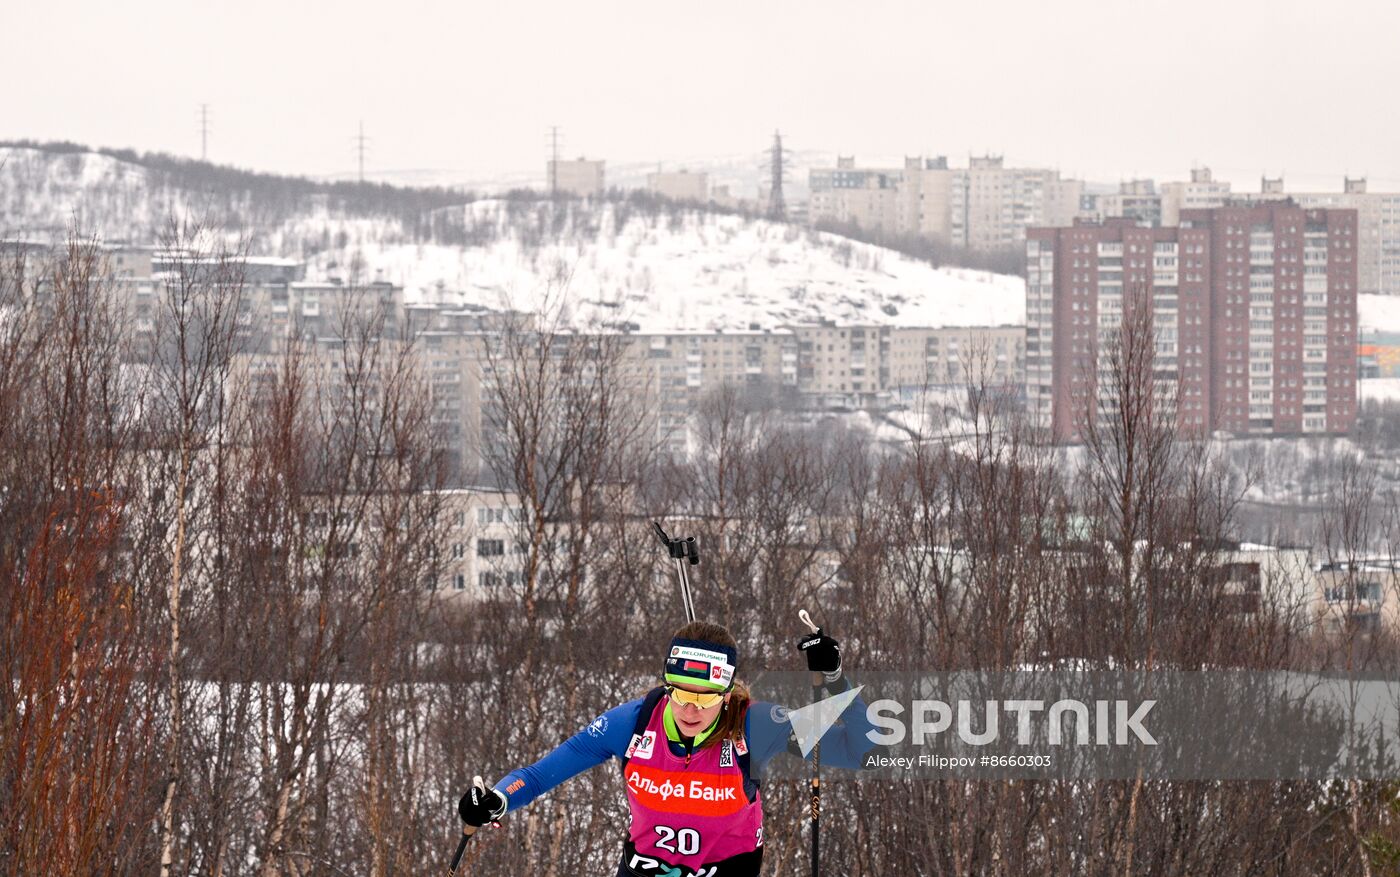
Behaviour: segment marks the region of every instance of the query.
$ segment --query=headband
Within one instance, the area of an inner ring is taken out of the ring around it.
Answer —
[[[696,685],[720,691],[727,691],[732,685],[737,663],[737,651],[733,648],[705,641],[679,638],[673,638],[665,666],[663,677],[666,682],[674,684],[680,683]]]

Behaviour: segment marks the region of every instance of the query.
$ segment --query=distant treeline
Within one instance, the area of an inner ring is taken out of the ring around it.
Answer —
[[[462,189],[396,185],[378,182],[322,181],[304,177],[253,171],[165,153],[83,145],[71,141],[0,140],[0,148],[32,149],[56,156],[102,155],[143,168],[155,175],[148,188],[153,205],[181,203],[181,193],[196,193],[204,224],[245,235],[257,252],[285,249],[264,239],[275,229],[318,205],[333,214],[396,220],[397,227],[385,230],[382,243],[428,243],[463,246],[488,246],[506,234],[519,235],[528,250],[559,239],[596,239],[605,222],[601,211],[577,210],[574,196],[551,197],[541,190],[517,189],[491,196]],[[931,264],[1023,274],[1023,255],[1015,248],[985,254],[918,236],[895,236],[849,224],[821,223],[817,230],[890,249]],[[684,225],[686,216],[698,213],[737,216],[751,222],[764,216],[748,208],[675,200],[648,191],[611,188],[600,199],[614,206],[609,226],[619,230],[635,217],[664,222],[677,232]],[[120,237],[158,235],[165,223],[151,216],[151,228],[129,228],[136,205],[122,192],[92,192],[83,215],[89,225]],[[488,197],[507,202],[508,229],[493,220],[450,209]],[[305,256],[339,244],[328,230],[322,233],[290,233],[300,252],[280,254]],[[41,197],[42,180],[19,181],[18,198]],[[70,218],[66,209],[51,219],[60,224]],[[818,236],[809,235],[814,245],[823,245]],[[555,210],[551,201],[566,202]]]
[[[328,182],[302,177],[252,171],[164,153],[89,146],[65,141],[37,141],[20,139],[0,141],[0,147],[27,148],[60,155],[94,153],[141,166],[164,175],[169,186],[200,191],[246,191],[263,204],[275,210],[279,205],[291,210],[300,205],[310,196],[326,196],[330,207],[354,213],[406,215],[474,200],[479,197],[470,192],[443,187],[408,187],[372,182],[342,181]]]
[[[820,221],[815,227],[819,230],[889,249],[929,263],[936,267],[956,267],[987,271],[1025,277],[1024,250],[1015,246],[984,251],[959,246],[922,235],[889,233],[881,229],[866,229],[853,222]]]

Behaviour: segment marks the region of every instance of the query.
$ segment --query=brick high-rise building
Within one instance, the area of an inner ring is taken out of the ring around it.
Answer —
[[[1356,416],[1357,266],[1357,212],[1349,209],[1307,209],[1288,203],[1182,210],[1178,228],[1143,227],[1126,220],[1029,230],[1027,242],[1027,398],[1032,411],[1059,441],[1077,439],[1088,408],[1114,405],[1100,389],[1108,346],[1132,301],[1152,302],[1155,336],[1154,380],[1175,399],[1178,427],[1197,434],[1221,429],[1243,434],[1343,433],[1351,428]]]

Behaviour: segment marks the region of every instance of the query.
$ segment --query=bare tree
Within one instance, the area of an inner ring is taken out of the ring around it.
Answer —
[[[6,620],[0,642],[0,789],[7,805],[0,836],[0,869],[17,873],[125,873],[145,867],[142,828],[154,814],[154,803],[145,792],[156,769],[155,715],[144,689],[153,667],[143,640],[143,607],[138,582],[130,578],[125,530],[133,428],[130,408],[123,401],[123,362],[128,340],[98,246],[75,235],[51,258],[32,259],[22,249],[7,254],[0,270],[0,614]]]
[[[166,548],[169,554],[167,685],[168,726],[165,795],[161,813],[161,876],[168,877],[176,866],[178,825],[177,797],[182,784],[186,680],[184,675],[185,651],[181,637],[187,571],[195,518],[199,513],[223,451],[223,432],[227,424],[223,390],[237,347],[237,316],[244,285],[239,254],[228,249],[204,250],[205,229],[173,221],[164,245],[175,255],[173,272],[163,283],[151,364],[148,420],[155,473],[152,482],[169,486],[168,502],[156,514],[168,512],[170,528]]]

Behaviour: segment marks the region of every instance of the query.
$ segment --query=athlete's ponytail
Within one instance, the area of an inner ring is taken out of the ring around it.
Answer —
[[[721,712],[715,732],[706,740],[704,746],[713,741],[725,739],[742,740],[744,735],[745,715],[751,700],[751,694],[745,683],[735,679],[730,695],[730,699]]]

